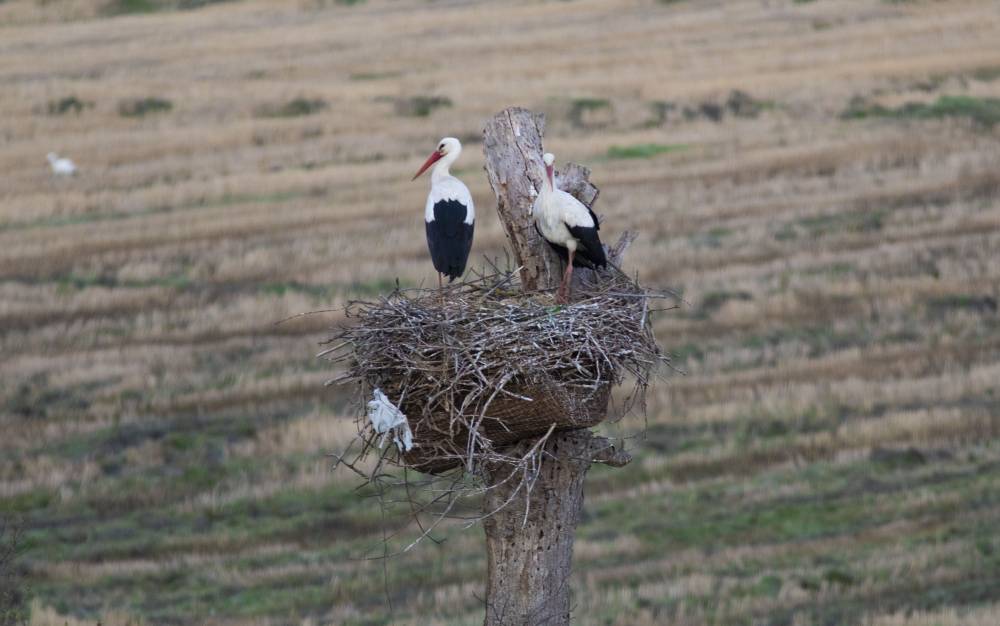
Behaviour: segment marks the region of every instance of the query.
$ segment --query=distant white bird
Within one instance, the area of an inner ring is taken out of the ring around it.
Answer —
[[[451,137],[442,138],[437,147],[413,178],[413,181],[434,164],[431,176],[431,189],[425,205],[425,221],[427,241],[433,264],[439,275],[439,289],[442,275],[447,276],[450,282],[464,274],[473,239],[475,220],[475,210],[470,192],[464,183],[450,174],[449,168],[460,155],[462,147],[458,139]]]
[[[531,211],[538,231],[560,256],[567,265],[557,295],[557,302],[568,303],[570,283],[574,266],[594,268],[607,266],[607,258],[598,234],[600,226],[597,217],[589,208],[567,192],[554,188],[554,155],[546,152],[543,156],[547,177]]]
[[[77,166],[68,158],[60,158],[55,152],[50,152],[47,156],[52,171],[55,176],[75,176],[77,172]]]

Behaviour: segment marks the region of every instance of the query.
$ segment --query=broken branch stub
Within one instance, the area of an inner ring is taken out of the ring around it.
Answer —
[[[590,169],[578,164],[569,162],[565,165],[562,170],[557,172],[555,178],[557,187],[571,194],[588,207],[592,208],[600,193],[599,189],[589,181]]]

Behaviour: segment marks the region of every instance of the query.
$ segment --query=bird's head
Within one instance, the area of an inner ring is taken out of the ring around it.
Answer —
[[[59,159],[57,154],[53,152],[49,152],[46,157],[49,162],[52,163]]]
[[[448,156],[451,163],[457,158],[462,148],[459,140],[452,137],[444,137],[439,143],[437,148],[428,158],[411,180],[415,180],[417,178],[433,164],[442,158]]]
[[[553,153],[545,153],[543,156],[543,161],[545,165],[546,175],[551,186],[554,191],[554,162],[555,158]]]

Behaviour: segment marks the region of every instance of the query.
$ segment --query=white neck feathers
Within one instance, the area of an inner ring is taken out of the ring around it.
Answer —
[[[433,166],[431,174],[432,183],[451,176],[450,171],[450,167],[458,157],[460,153],[460,150],[455,150],[440,158],[437,163]]]

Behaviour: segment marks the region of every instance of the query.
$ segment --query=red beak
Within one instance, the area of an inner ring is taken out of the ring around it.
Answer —
[[[552,188],[554,191],[554,189],[553,166],[549,165],[546,165],[546,170],[549,181]]]
[[[443,156],[440,152],[436,151],[431,154],[423,165],[410,181],[415,180],[425,171],[433,164]]]

